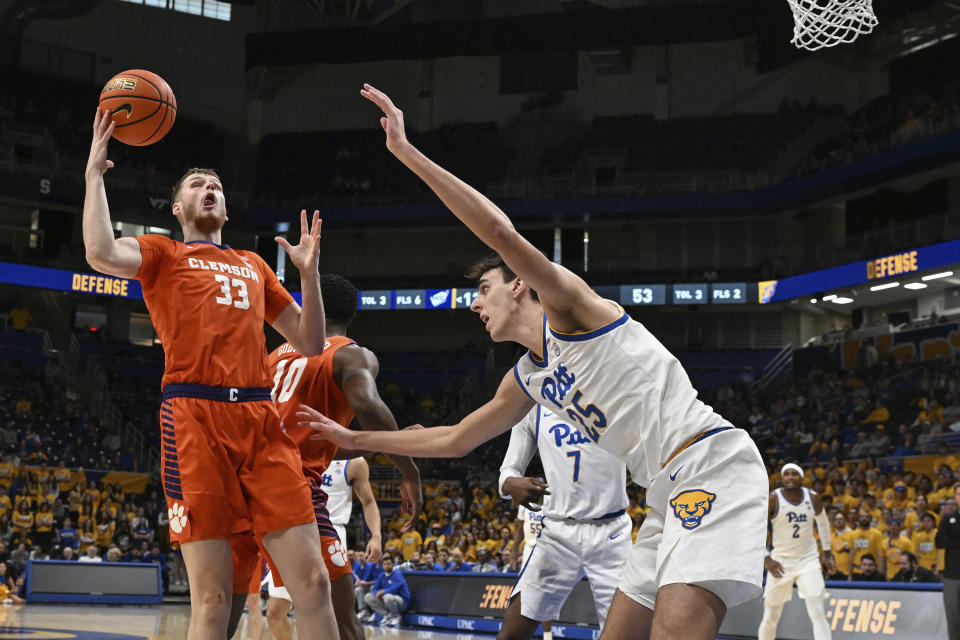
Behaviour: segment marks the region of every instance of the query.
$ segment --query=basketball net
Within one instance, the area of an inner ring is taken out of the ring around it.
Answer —
[[[820,49],[854,41],[860,34],[869,34],[878,23],[872,7],[871,0],[788,0],[794,19],[794,35],[791,41],[796,47],[813,51]]]

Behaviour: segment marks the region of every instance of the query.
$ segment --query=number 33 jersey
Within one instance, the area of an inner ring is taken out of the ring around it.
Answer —
[[[564,334],[549,327],[544,315],[542,361],[529,352],[513,368],[517,382],[533,401],[560,416],[601,447],[625,462],[635,483],[647,487],[672,455],[697,435],[713,429],[733,426],[700,400],[681,364],[642,324],[631,319],[621,308],[619,318],[604,327],[583,334]]]
[[[269,266],[255,253],[203,241],[181,243],[164,236],[148,234],[136,238],[140,245],[142,262],[136,278],[141,283],[145,301],[165,353],[165,369],[162,384],[187,383],[224,387],[270,387],[270,378],[266,358],[264,321],[271,323],[293,300]]]

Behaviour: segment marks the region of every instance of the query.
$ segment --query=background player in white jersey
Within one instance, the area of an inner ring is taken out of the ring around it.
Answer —
[[[406,139],[402,114],[386,95],[366,84],[361,94],[382,109],[387,148],[430,187],[446,205],[480,239],[499,254],[494,261],[477,264],[478,295],[471,307],[480,317],[494,341],[516,341],[531,350],[503,380],[493,399],[452,427],[395,433],[354,433],[305,406],[298,418],[341,447],[412,455],[442,457],[461,456],[520,421],[537,402],[568,419],[587,437],[626,462],[634,482],[647,487],[650,510],[627,562],[603,632],[603,640],[681,637],[691,640],[714,638],[728,608],[760,596],[765,542],[767,474],[756,446],[745,432],[735,428],[699,399],[679,361],[639,323],[630,319],[618,305],[597,295],[579,276],[550,261],[517,231],[507,216],[491,201],[428,159]]]
[[[369,465],[363,457],[347,460],[334,460],[322,475],[322,488],[328,497],[326,505],[330,520],[346,550],[347,546],[345,526],[349,520],[352,512],[354,492],[361,502],[365,521],[372,534],[366,548],[367,557],[373,562],[378,562],[382,553],[381,522],[379,511],[369,479]],[[267,621],[272,634],[279,639],[292,638],[293,627],[288,617],[292,601],[286,587],[273,585],[272,573],[268,573],[265,579],[268,589]]]
[[[542,498],[542,529],[532,548],[525,548],[525,560],[498,635],[498,640],[527,640],[532,637],[540,623],[556,619],[574,586],[585,576],[589,582],[602,628],[620,573],[630,551],[632,522],[627,514],[626,469],[624,463],[586,438],[572,426],[542,407],[537,406],[511,430],[510,443],[500,471],[500,496],[511,497],[533,512]],[[538,450],[547,482],[523,476],[528,464]]]
[[[371,532],[371,537],[367,544],[367,555],[371,561],[378,562],[382,552],[379,510],[369,480],[369,465],[364,458],[359,457],[347,460],[334,460],[323,474],[322,487],[328,496],[327,507],[331,521],[342,542],[347,546],[345,527],[351,518],[354,493],[360,501],[366,523]]]
[[[768,573],[764,594],[764,615],[758,631],[758,640],[774,640],[777,625],[784,606],[792,597],[793,583],[797,584],[799,595],[804,601],[811,621],[815,640],[829,640],[832,636],[825,612],[824,602],[827,594],[820,566],[831,557],[831,533],[828,516],[823,508],[819,494],[801,486],[803,471],[797,464],[789,463],[781,468],[782,488],[770,493],[769,505],[772,545],[770,553],[765,560],[765,567]],[[815,521],[823,552],[819,554],[813,528]]]
[[[520,562],[521,567],[525,565],[543,527],[543,511],[534,511],[520,504],[518,508],[517,520],[519,524],[514,534],[514,548],[515,552],[521,548],[521,540],[523,550]],[[546,495],[547,486],[545,480],[537,478],[527,478],[535,486],[539,485]]]

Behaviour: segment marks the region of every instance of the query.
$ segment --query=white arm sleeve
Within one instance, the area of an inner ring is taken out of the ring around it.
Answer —
[[[831,530],[828,517],[825,509],[821,508],[820,514],[815,514],[814,519],[820,538],[821,547],[823,551],[829,551],[833,548],[831,546],[832,541],[831,536]]]
[[[524,419],[511,429],[509,445],[500,469],[500,475],[498,485],[500,496],[504,498],[510,498],[503,490],[503,485],[508,478],[523,476],[530,461],[537,450],[536,424],[540,406],[535,406]]]

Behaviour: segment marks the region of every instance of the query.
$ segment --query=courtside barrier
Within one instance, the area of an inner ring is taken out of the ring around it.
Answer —
[[[888,638],[892,640],[947,640],[941,584],[850,582],[827,582],[828,594],[825,605],[834,640]],[[512,574],[488,573],[449,573],[416,571],[404,573],[413,598],[403,618],[405,625],[495,634],[498,630],[517,576]],[[595,640],[599,635],[592,594],[584,579],[574,589],[553,626],[553,637],[577,640]],[[728,612],[719,632],[722,637],[756,637],[763,611],[762,601],[758,599],[737,607]],[[802,600],[796,596],[785,606],[777,631],[778,640],[813,640],[812,629]]]
[[[30,560],[27,564],[26,573],[25,597],[28,602],[87,603],[94,604],[162,604],[162,579],[159,565],[146,563],[53,561]]]

